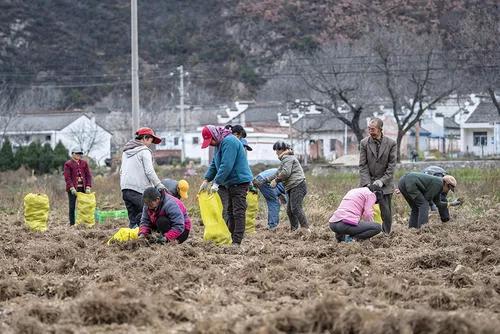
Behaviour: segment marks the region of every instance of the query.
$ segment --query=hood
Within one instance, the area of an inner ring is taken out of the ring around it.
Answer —
[[[125,144],[123,151],[127,156],[128,157],[130,157],[134,155],[143,150],[149,150],[149,148],[141,142],[137,140],[131,140]]]

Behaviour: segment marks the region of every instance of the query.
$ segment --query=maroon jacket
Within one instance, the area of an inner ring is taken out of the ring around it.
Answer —
[[[88,166],[88,163],[84,160],[79,160],[79,163],[72,159],[69,159],[64,165],[64,176],[66,184],[66,191],[69,191],[70,188],[73,187],[77,190],[78,179],[77,181],[78,170],[79,168],[83,179],[84,188],[88,187],[92,187],[92,176]]]

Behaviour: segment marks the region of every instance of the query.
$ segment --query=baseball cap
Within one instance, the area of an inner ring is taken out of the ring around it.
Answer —
[[[205,126],[202,130],[202,134],[203,140],[201,148],[203,149],[208,147],[210,144],[213,137],[209,129]]]
[[[135,134],[138,136],[143,135],[148,135],[152,137],[153,138],[153,142],[154,144],[158,144],[161,143],[161,138],[155,135],[154,131],[150,128],[146,127],[142,127],[137,130]]]
[[[188,197],[189,184],[186,180],[182,179],[183,180],[179,180],[177,187],[178,188],[178,192],[182,199],[187,199]]]
[[[77,146],[78,147],[72,147],[70,153],[73,154],[82,154],[83,156],[83,152],[82,148]]]
[[[240,139],[240,140],[243,145],[247,151],[251,151],[253,150],[248,144],[248,143],[247,139],[243,138]]]
[[[149,203],[156,199],[161,197],[161,195],[159,191],[154,187],[149,187],[147,188],[146,188],[143,194],[143,202],[145,203]]]
[[[453,176],[449,175],[445,175],[443,178],[443,181],[450,186],[450,190],[454,191],[457,184],[457,182],[455,178]]]

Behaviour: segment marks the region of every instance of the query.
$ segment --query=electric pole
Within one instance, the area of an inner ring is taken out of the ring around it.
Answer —
[[[139,128],[139,88],[138,65],[138,32],[137,9],[137,0],[131,0],[131,59],[132,93],[132,134]]]
[[[185,122],[184,101],[184,72],[183,65],[180,65],[177,69],[179,70],[180,78],[180,84],[179,88],[180,94],[180,123],[181,157],[181,163],[185,163],[185,139],[184,141],[185,133]]]

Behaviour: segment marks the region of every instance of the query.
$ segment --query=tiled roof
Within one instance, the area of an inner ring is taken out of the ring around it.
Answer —
[[[500,116],[496,108],[492,102],[482,101],[472,113],[467,120],[466,123],[481,123],[500,122]]]

